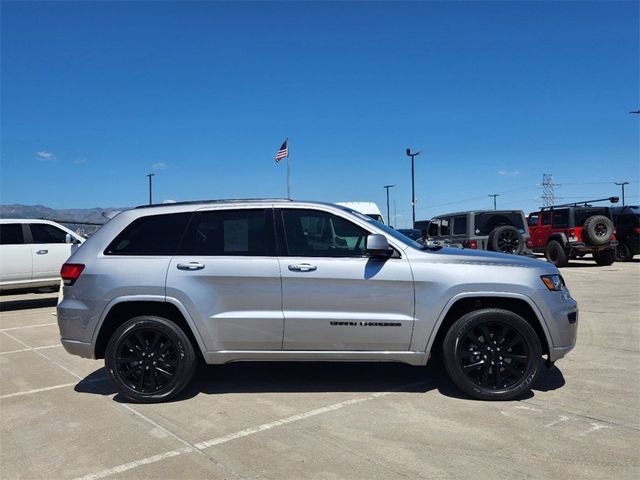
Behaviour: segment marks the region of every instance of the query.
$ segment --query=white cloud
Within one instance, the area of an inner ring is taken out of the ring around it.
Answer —
[[[43,150],[36,153],[40,160],[44,161],[48,161],[55,160],[55,155],[51,152]]]
[[[163,162],[159,162],[154,164],[150,167],[154,170],[165,170],[169,168],[169,166],[167,163]]]
[[[497,173],[502,176],[517,176],[521,173],[518,171],[513,171],[501,170],[497,172]]]

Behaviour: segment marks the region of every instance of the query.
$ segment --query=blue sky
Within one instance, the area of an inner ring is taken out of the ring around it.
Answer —
[[[407,225],[411,215],[410,160],[404,155],[407,147],[424,151],[416,160],[417,218],[425,218],[450,211],[493,206],[489,193],[500,193],[497,206],[532,210],[540,204],[542,173],[553,173],[557,196],[568,201],[620,193],[615,181],[627,180],[627,203],[639,203],[640,116],[626,113],[640,108],[640,17],[639,2],[483,2],[341,3],[1,2],[1,203],[43,204],[55,208],[131,206],[148,202],[147,173],[154,172],[154,201],[286,195],[286,165],[276,165],[272,157],[285,137],[290,137],[292,197],[328,201],[375,201],[386,211],[384,184],[397,184],[390,192],[399,227]]]

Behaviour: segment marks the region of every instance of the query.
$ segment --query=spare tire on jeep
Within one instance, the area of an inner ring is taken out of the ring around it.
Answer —
[[[608,217],[601,215],[595,215],[586,219],[583,225],[583,236],[588,242],[594,245],[603,245],[609,242],[613,236],[614,226],[613,221]]]
[[[516,227],[509,225],[505,225],[496,228],[490,233],[489,240],[489,246],[491,250],[504,253],[521,254],[524,248],[524,239]]]

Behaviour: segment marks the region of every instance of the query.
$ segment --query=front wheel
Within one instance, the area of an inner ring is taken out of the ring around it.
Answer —
[[[450,378],[462,391],[473,398],[485,400],[509,400],[519,397],[532,387],[538,377],[541,360],[541,343],[536,333],[526,320],[511,311],[500,309],[483,309],[468,313],[456,321],[449,330],[444,340],[443,351],[445,367]]]
[[[196,369],[196,359],[193,345],[182,329],[172,322],[164,318],[152,316],[139,316],[131,319],[119,327],[110,338],[105,355],[105,364],[110,381],[122,395],[133,401],[141,403],[149,403],[166,401],[178,394],[190,381]]]
[[[548,261],[553,264],[557,267],[565,267],[568,263],[568,255],[565,249],[559,242],[555,240],[551,240],[548,244],[545,251],[545,256]]]

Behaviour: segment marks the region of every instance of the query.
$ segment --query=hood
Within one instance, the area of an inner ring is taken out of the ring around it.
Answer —
[[[438,257],[436,261],[447,263],[478,265],[485,265],[508,266],[524,268],[534,268],[546,271],[550,274],[560,273],[554,265],[542,260],[518,255],[500,253],[496,252],[478,250],[444,247],[440,249],[431,251],[427,250],[422,251],[427,255],[432,255]]]

